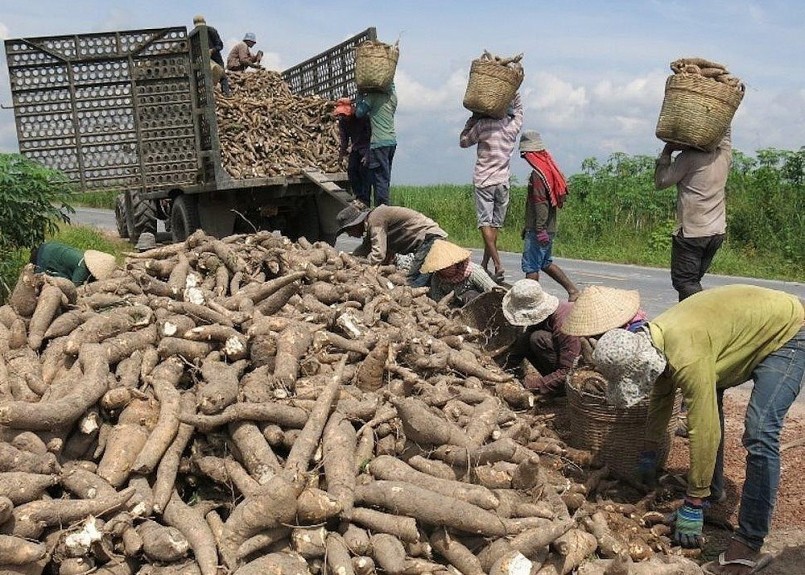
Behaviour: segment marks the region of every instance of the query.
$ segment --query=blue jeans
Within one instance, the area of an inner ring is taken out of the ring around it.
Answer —
[[[734,537],[755,550],[760,549],[769,530],[778,489],[780,473],[780,434],[786,414],[802,389],[805,372],[805,327],[780,349],[766,357],[755,369],[752,375],[754,383],[745,418],[745,429],[742,442],[747,451],[746,464],[746,477],[744,482],[739,513],[739,524]]]
[[[549,266],[553,262],[552,257],[552,247],[555,234],[550,233],[550,242],[544,246],[537,240],[537,231],[530,229],[525,231],[524,240],[524,248],[521,260],[521,269],[526,274],[537,273]]]
[[[375,207],[382,204],[390,205],[390,198],[389,193],[391,172],[394,155],[396,150],[396,146],[384,146],[371,149],[369,153],[369,166],[371,174],[371,179],[374,190]]]

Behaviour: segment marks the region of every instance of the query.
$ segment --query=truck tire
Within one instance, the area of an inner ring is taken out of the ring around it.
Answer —
[[[156,210],[153,201],[142,198],[140,193],[135,192],[131,192],[132,213],[126,218],[128,227],[128,236],[131,242],[135,243],[138,241],[140,234],[148,232],[156,235],[157,227]]]
[[[174,199],[172,204],[170,221],[172,238],[174,242],[180,242],[185,241],[188,236],[201,227],[196,197],[191,196],[181,195]]]
[[[115,218],[117,230],[120,237],[124,239],[129,238],[128,225],[127,227],[126,217],[125,198],[123,194],[119,194],[115,200]]]

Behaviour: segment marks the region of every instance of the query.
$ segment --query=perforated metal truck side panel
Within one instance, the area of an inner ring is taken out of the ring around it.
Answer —
[[[94,188],[151,190],[195,183],[198,169],[196,138],[192,108],[189,46],[185,27],[168,28],[5,40],[5,46],[20,152],[30,158],[63,172],[84,189]]]

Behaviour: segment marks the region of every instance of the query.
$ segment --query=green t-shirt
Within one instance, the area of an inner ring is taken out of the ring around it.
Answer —
[[[84,261],[84,251],[58,242],[46,242],[41,244],[37,252],[36,271],[45,273],[54,276],[69,279],[76,285],[81,285],[89,279],[90,273]]]
[[[393,83],[388,93],[382,92],[365,93],[356,105],[356,117],[370,116],[371,129],[370,149],[389,146],[396,146],[396,134],[394,120],[397,104],[397,97]]]
[[[670,308],[648,324],[653,343],[666,357],[668,364],[665,372],[656,382],[652,390],[646,438],[649,447],[657,445],[665,432],[673,410],[675,390],[680,389],[686,401],[690,457],[690,468],[688,478],[688,496],[706,497],[709,493],[720,436],[720,425],[715,391],[739,385],[749,380],[755,367],[770,354],[779,349],[803,328],[804,305],[797,297],[781,291],[747,285],[733,285],[704,290]]]

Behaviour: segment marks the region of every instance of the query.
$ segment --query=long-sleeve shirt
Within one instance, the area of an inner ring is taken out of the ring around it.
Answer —
[[[726,137],[714,152],[706,152],[690,149],[681,151],[672,162],[670,154],[664,153],[657,159],[655,171],[655,187],[659,190],[676,184],[677,190],[675,236],[681,231],[685,238],[706,237],[726,233],[725,192],[726,183],[732,160],[732,149],[729,137]]]
[[[537,176],[536,172],[532,171],[529,181],[528,193],[526,199],[525,228],[531,230],[537,231],[544,230],[550,233],[555,233],[557,228],[557,210],[551,203],[548,196],[548,192],[542,179]]]
[[[78,286],[85,283],[91,275],[84,260],[84,252],[74,247],[56,242],[45,242],[38,247],[35,272],[68,279]]]
[[[356,103],[356,116],[360,118],[369,116],[371,124],[371,138],[370,145],[371,149],[397,145],[394,117],[398,101],[394,84],[392,83],[388,92],[374,92],[363,94]]]
[[[416,252],[419,247],[428,235],[435,235],[446,239],[447,234],[435,221],[416,211],[405,207],[381,205],[372,210],[365,220],[367,231],[362,244],[353,251],[353,255],[367,257],[370,264],[379,264],[385,261],[390,255]]]
[[[454,292],[456,297],[460,298],[467,292],[471,290],[477,291],[483,293],[490,291],[498,285],[481,266],[471,261],[470,266],[471,273],[467,278],[457,283],[452,283],[445,280],[438,272],[432,274],[430,288],[430,297],[436,301],[440,300],[452,291]]]
[[[548,331],[552,336],[553,345],[557,360],[555,371],[544,375],[541,382],[546,389],[557,389],[562,386],[568,373],[573,366],[573,362],[581,353],[581,342],[580,338],[562,333],[561,327],[573,306],[573,302],[560,302],[556,311],[537,325],[536,329]]]
[[[720,437],[720,426],[715,391],[739,385],[750,378],[753,370],[764,358],[784,345],[802,328],[805,315],[802,302],[795,296],[779,291],[748,285],[732,285],[705,290],[673,306],[648,324],[653,345],[665,355],[668,363],[665,373],[654,383],[651,396],[646,434],[647,448],[654,448],[661,442],[673,410],[675,390],[680,389],[686,402],[690,458],[688,481],[688,496],[705,498],[709,493]]]
[[[338,122],[339,134],[339,150],[342,155],[346,155],[348,151],[354,151],[359,153],[363,156],[369,148],[371,132],[370,123],[367,117],[359,118],[355,116],[346,116],[340,118]]]
[[[236,44],[230,51],[227,58],[227,69],[235,71],[240,71],[244,70],[256,62],[257,56],[252,54],[248,46],[244,40]]]
[[[470,117],[460,135],[459,143],[462,148],[467,148],[477,144],[477,152],[473,178],[474,187],[480,188],[504,184],[508,185],[510,176],[510,158],[523,122],[523,109],[519,92],[512,101],[513,116],[506,115],[502,119]]]

